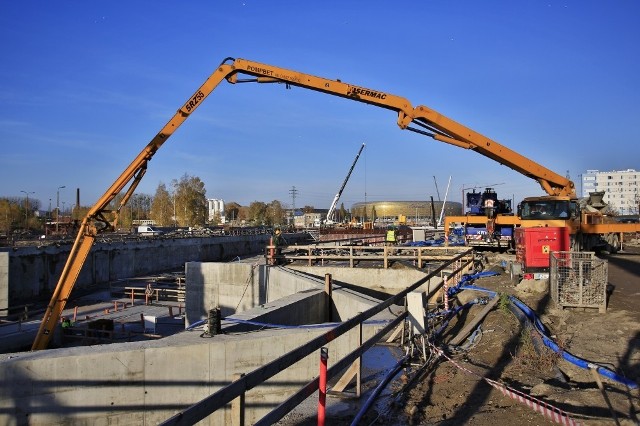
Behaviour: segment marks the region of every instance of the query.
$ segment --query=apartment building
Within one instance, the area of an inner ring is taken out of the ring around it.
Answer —
[[[588,197],[590,192],[605,191],[603,201],[609,204],[610,207],[622,215],[638,214],[640,201],[640,173],[634,169],[629,169],[618,171],[610,171],[588,170],[581,176],[581,197]]]

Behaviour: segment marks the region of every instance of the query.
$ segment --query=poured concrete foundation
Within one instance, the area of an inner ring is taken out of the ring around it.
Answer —
[[[377,304],[379,300],[359,293],[353,288],[334,287],[330,302],[324,292],[324,270],[316,277],[287,268],[241,263],[228,264],[189,262],[186,267],[187,281],[186,323],[191,324],[206,318],[209,309],[220,306],[228,320],[223,322],[223,334],[209,337],[200,330],[187,331],[156,341],[104,345],[5,355],[0,357],[0,424],[156,424],[204,398],[233,380],[234,375],[250,372],[328,331],[330,326],[310,329],[270,329],[272,325],[314,324],[347,319]],[[318,355],[313,354],[286,369],[262,385],[249,391],[246,396],[246,423],[253,423],[318,374]],[[338,360],[358,346],[357,330],[352,330],[329,344],[329,360]],[[230,424],[230,410],[226,408],[213,414],[203,424]],[[393,280],[399,287],[412,285],[414,276],[393,277],[390,273],[384,280]],[[384,326],[382,321],[362,328],[365,340]],[[375,319],[392,319],[393,313],[383,311]],[[264,324],[258,327],[242,324],[241,319]],[[359,269],[360,274],[367,274],[367,269]]]

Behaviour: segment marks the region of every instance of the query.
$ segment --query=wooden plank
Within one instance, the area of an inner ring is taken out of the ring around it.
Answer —
[[[481,312],[468,324],[464,327],[461,331],[450,343],[450,345],[459,345],[477,326],[484,318],[493,308],[498,302],[500,297],[496,294],[489,302]]]

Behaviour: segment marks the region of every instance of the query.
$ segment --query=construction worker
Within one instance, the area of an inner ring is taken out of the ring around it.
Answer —
[[[281,259],[282,253],[282,247],[287,244],[283,236],[280,228],[276,228],[274,232],[273,241],[273,245],[275,248],[273,263],[276,265],[283,263],[283,259]]]
[[[145,289],[145,304],[147,305],[152,304],[152,299],[154,291],[151,283],[147,283],[147,285]]]
[[[483,208],[484,206],[486,216],[490,219],[493,217],[494,207],[494,200],[491,198],[486,198],[484,201]]]
[[[62,317],[62,321],[61,324],[63,332],[63,334],[68,334],[70,333],[70,329],[73,325],[72,321],[68,318],[66,317]]]
[[[397,243],[397,230],[394,226],[390,226],[387,230],[385,238],[385,244],[389,246],[398,244]]]

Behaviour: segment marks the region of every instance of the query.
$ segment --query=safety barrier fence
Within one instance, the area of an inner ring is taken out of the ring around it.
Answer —
[[[133,287],[127,286],[121,287],[115,286],[111,286],[110,291],[112,296],[119,297],[126,297],[131,299],[132,301],[136,299],[148,299],[151,301],[170,301],[185,302],[185,289],[176,289],[159,287],[151,288],[150,291],[144,287]]]
[[[351,268],[362,262],[382,262],[386,270],[392,262],[401,260],[413,262],[418,268],[422,268],[427,263],[448,260],[469,248],[451,247],[390,246],[324,246],[315,244],[311,245],[287,246],[281,253],[277,253],[277,246],[267,246],[267,259],[270,264],[279,263],[285,263],[289,261],[306,261],[309,265],[322,264],[326,261],[348,262]]]
[[[244,417],[243,405],[245,393],[301,360],[347,332],[357,327],[362,327],[363,323],[390,306],[402,302],[407,295],[446,271],[453,275],[470,269],[473,264],[473,251],[469,249],[461,252],[443,263],[424,277],[409,286],[404,290],[373,307],[332,328],[324,334],[285,354],[271,362],[238,378],[214,393],[162,423],[162,425],[192,425],[203,419],[232,402],[235,423],[242,424]],[[315,378],[256,423],[256,425],[269,425],[279,420],[296,407],[318,389],[319,379]],[[406,314],[399,316],[349,354],[340,360],[327,371],[328,380],[358,358],[404,319]],[[441,289],[442,283],[429,291],[428,298],[432,297]],[[451,271],[450,267],[460,260],[458,269]]]

